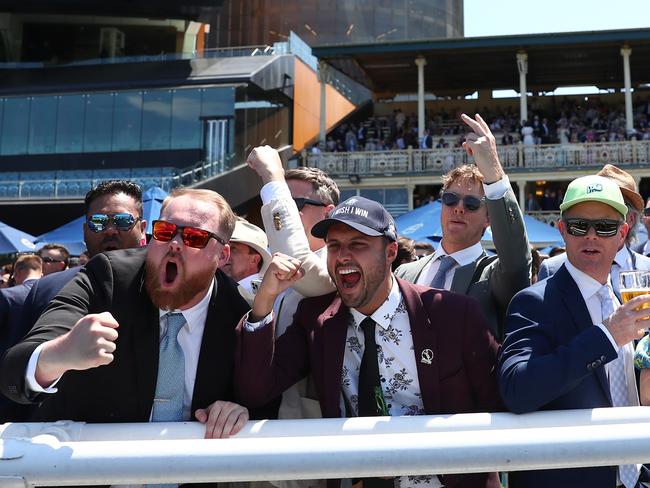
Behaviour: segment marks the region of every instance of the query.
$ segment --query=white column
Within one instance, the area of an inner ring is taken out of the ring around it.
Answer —
[[[327,75],[327,65],[324,61],[320,61],[318,65],[318,73],[320,84],[320,120],[319,141],[325,144],[326,140],[327,123],[326,120],[326,97]]]
[[[418,57],[415,61],[418,69],[418,133],[419,141],[421,141],[424,135],[425,125],[425,112],[424,89],[424,67],[427,63],[426,59],[422,57]]]
[[[518,180],[520,181],[516,181],[518,188],[519,204],[521,209],[525,214],[526,208],[525,209],[526,204],[526,193],[525,195],[526,180]]]
[[[528,119],[527,110],[527,94],[526,77],[528,69],[527,54],[522,51],[517,53],[516,57],[517,61],[517,65],[519,73],[520,79],[520,122]]]
[[[633,122],[632,96],[631,87],[630,57],[632,51],[629,46],[626,45],[621,48],[620,52],[623,57],[624,76],[625,96],[626,129],[628,134],[632,133],[634,131]]]

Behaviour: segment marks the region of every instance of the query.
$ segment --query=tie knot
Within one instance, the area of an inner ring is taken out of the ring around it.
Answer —
[[[597,294],[602,302],[606,301],[611,300],[610,290],[608,285],[606,284],[605,284],[598,290]]]
[[[442,270],[442,272],[446,272],[452,267],[456,264],[456,260],[452,257],[448,255],[444,255],[439,258],[440,263],[439,270],[439,272]]]
[[[176,337],[178,334],[181,328],[185,325],[186,321],[182,313],[167,313],[167,334],[170,336]]]

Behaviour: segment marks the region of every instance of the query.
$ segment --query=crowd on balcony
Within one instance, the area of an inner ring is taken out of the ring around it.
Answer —
[[[537,106],[534,99],[529,104],[530,120],[519,121],[519,107],[504,107],[494,110],[484,108],[482,112],[501,145],[523,144],[528,145],[603,142],[615,142],[629,140],[650,140],[650,99],[639,101],[633,109],[634,131],[627,133],[624,107],[617,104],[609,104],[597,99],[580,100],[565,98],[554,103],[552,107]],[[461,109],[426,113],[426,127],[424,137],[418,138],[418,119],[414,112],[408,115],[398,108],[387,116],[373,116],[363,120],[343,123],[330,132],[325,143],[318,143],[311,152],[340,152],[402,150],[409,148],[435,149],[460,147],[464,139],[464,129],[460,117]]]

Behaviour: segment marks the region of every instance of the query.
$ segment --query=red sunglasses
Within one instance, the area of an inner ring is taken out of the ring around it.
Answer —
[[[192,226],[179,226],[173,223],[161,220],[154,220],[152,226],[152,235],[154,239],[163,242],[168,242],[180,231],[182,240],[186,246],[199,249],[205,248],[212,237],[224,246],[227,242],[212,232]]]

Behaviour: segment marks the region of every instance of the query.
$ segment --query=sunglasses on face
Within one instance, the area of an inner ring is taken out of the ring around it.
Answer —
[[[473,195],[469,195],[461,196],[454,192],[447,192],[442,192],[442,203],[449,207],[456,207],[462,199],[464,208],[469,211],[473,212],[478,210],[485,201],[485,197],[478,197]]]
[[[48,256],[41,256],[42,261],[46,263],[57,263],[64,262],[63,260],[59,260]]]
[[[92,214],[87,220],[88,227],[92,232],[97,233],[102,232],[108,228],[108,225],[112,223],[119,231],[130,231],[140,219],[128,213],[117,213],[115,214]]]
[[[293,198],[299,211],[301,211],[306,204],[312,205],[315,206],[321,206],[323,207],[328,205],[324,203],[316,200],[305,198],[299,197],[301,198]]]
[[[153,222],[152,231],[152,237],[156,240],[163,242],[169,242],[176,234],[180,232],[183,243],[189,247],[200,249],[205,248],[212,237],[224,246],[226,241],[212,232],[192,226],[179,226],[173,223],[161,220],[157,220]]]
[[[564,218],[563,221],[565,222],[567,231],[570,235],[579,237],[584,236],[588,233],[590,228],[594,229],[597,236],[602,237],[611,237],[617,234],[620,226],[623,222],[612,219],[606,219],[592,220],[576,218]]]

